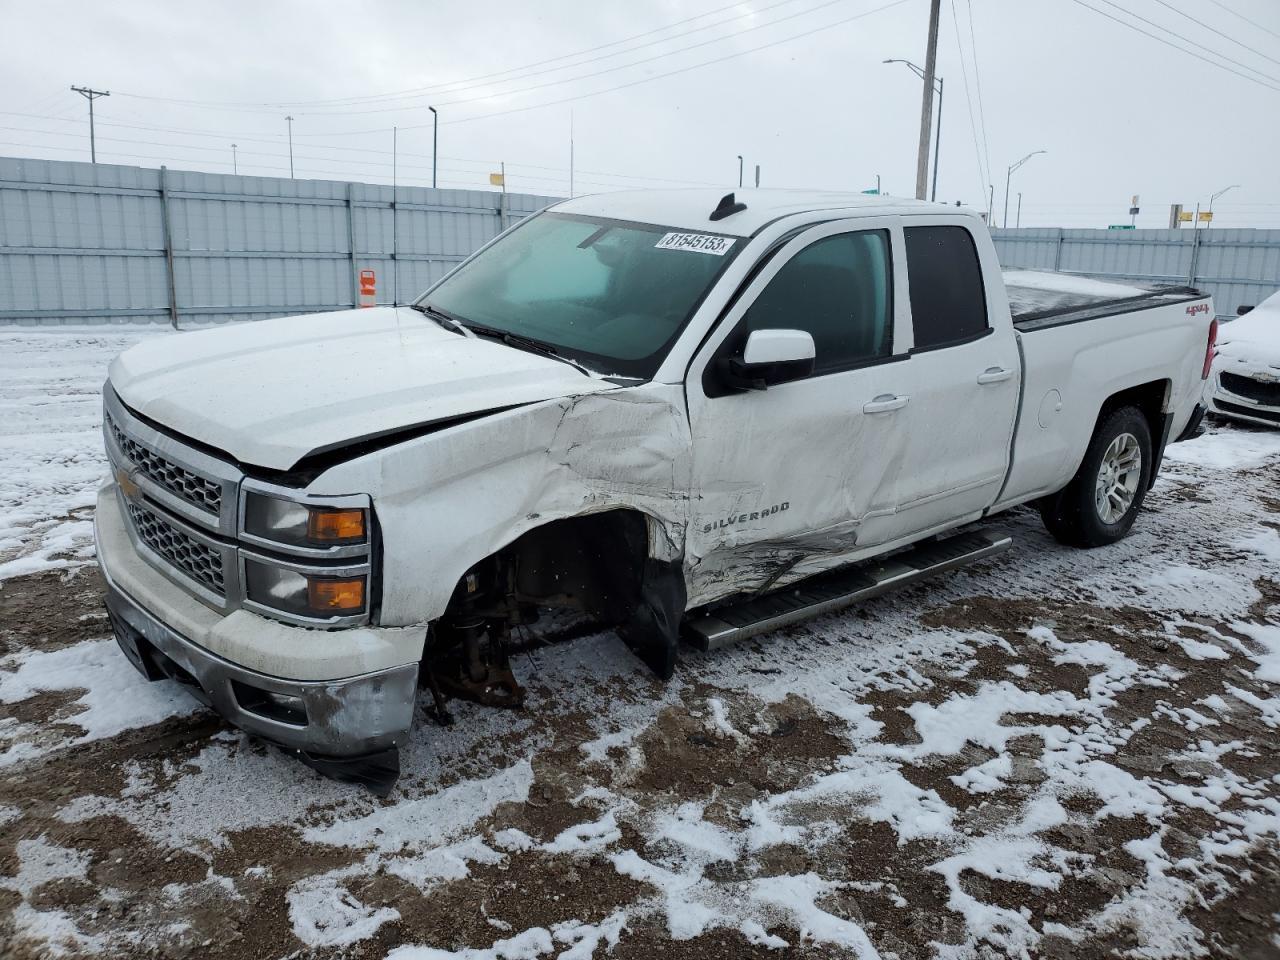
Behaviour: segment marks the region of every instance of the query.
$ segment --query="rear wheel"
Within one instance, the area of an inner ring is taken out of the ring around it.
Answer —
[[[1115,543],[1129,532],[1141,507],[1150,479],[1153,462],[1151,434],[1147,419],[1136,407],[1122,407],[1105,416],[1094,433],[1078,471],[1066,488],[1040,502],[1041,515],[1048,530],[1058,541],[1074,546],[1088,548]]]

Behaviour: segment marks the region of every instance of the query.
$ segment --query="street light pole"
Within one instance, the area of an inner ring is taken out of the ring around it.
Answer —
[[[1020,191],[1017,195],[1018,201],[1017,203],[1016,228],[1020,228],[1020,215],[1022,199],[1022,192]]]
[[[432,164],[432,189],[436,188],[437,184],[437,151],[438,139],[437,135],[438,127],[438,114],[436,108],[429,106],[428,109],[433,115],[433,141]]]
[[[743,179],[744,161],[742,155],[737,155],[737,159],[739,160],[739,188],[743,188]]]
[[[1208,209],[1210,215],[1207,228],[1212,226],[1212,215],[1213,205],[1216,199],[1232,189],[1238,188],[1241,186],[1237,184],[1235,185],[1231,185],[1211,195],[1211,197]]]
[[[294,167],[292,141],[292,123],[294,119],[291,115],[285,117],[288,124],[288,137],[289,151],[290,173],[290,178],[294,179]]]
[[[1044,150],[1038,150],[1030,153],[1007,168],[1006,189],[1003,217],[1003,227],[1007,228],[1007,218],[1011,177],[1014,172],[1036,155],[1048,152]]]
[[[943,78],[937,77],[935,88],[938,94],[937,101],[937,109],[936,132],[933,143],[933,169],[930,199],[936,202],[936,193],[940,154],[940,141],[942,117],[944,83]],[[912,62],[907,60],[893,58],[884,60],[884,64],[897,63],[902,63],[923,80],[924,76],[924,71]]]
[[[233,175],[238,175],[238,169],[236,152],[237,150],[237,144],[233,143],[232,142],[231,147],[233,155]]]
[[[936,203],[938,169],[940,149],[943,97],[943,88],[944,84],[942,78],[938,78],[938,115],[936,125],[936,131],[934,143],[934,165],[930,200]]]

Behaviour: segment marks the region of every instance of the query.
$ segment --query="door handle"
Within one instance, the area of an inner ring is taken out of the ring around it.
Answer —
[[[873,414],[889,412],[903,408],[908,404],[909,398],[905,396],[898,396],[890,394],[883,394],[863,404],[862,410],[866,414]]]
[[[1014,370],[994,366],[988,368],[982,373],[977,376],[977,384],[989,384],[1003,382],[1008,380],[1013,376]]]

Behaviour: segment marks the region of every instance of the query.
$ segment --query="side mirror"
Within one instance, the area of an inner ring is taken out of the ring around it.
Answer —
[[[1244,316],[1250,312],[1255,308],[1251,305],[1239,305],[1236,312],[1237,316]]]
[[[741,357],[726,358],[722,362],[722,378],[729,387],[739,390],[763,390],[772,385],[805,378],[811,374],[814,368],[816,352],[812,335],[805,331],[790,329],[766,329],[753,331],[749,335]]]

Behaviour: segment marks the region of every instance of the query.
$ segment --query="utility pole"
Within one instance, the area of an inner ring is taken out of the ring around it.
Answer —
[[[285,118],[288,123],[289,160],[290,164],[290,178],[294,179],[294,167],[292,141],[292,123],[294,119],[291,115]]]
[[[93,101],[98,98],[109,96],[110,91],[98,91],[92,88],[73,86],[69,88],[75,92],[79,93],[89,101],[89,115],[91,150],[91,162],[96,164],[96,149]]]
[[[744,161],[742,155],[737,155],[737,159],[739,160],[739,188],[743,188],[743,179]]]
[[[1018,192],[1017,197],[1017,206],[1016,227],[1020,229],[1020,215],[1022,199],[1022,192]]]
[[[761,169],[760,164],[755,164],[755,187],[758,189],[760,185],[760,179]]]
[[[569,164],[569,191],[571,200],[574,196],[574,113],[571,107],[570,118]]]
[[[232,143],[231,146],[233,157],[233,174],[238,176],[238,168],[236,152],[237,150],[237,144]]]
[[[933,169],[930,199],[936,202],[936,193],[940,153],[940,142],[944,86],[944,78],[936,77],[937,107],[936,131],[933,141]],[[911,61],[894,58],[884,60],[884,64],[897,63],[902,63],[923,80],[924,71]]]
[[[1007,170],[1006,189],[1003,217],[1003,227],[1007,228],[1007,216],[1008,210],[1011,175],[1034,156],[1048,152],[1044,150],[1038,150],[1030,153],[1015,163],[1009,166]]]
[[[505,177],[505,160],[500,163],[501,196],[500,219],[501,229],[505,230],[509,222],[509,216],[507,202],[507,187]]]
[[[989,228],[994,226],[993,220],[994,192],[994,185],[989,183],[989,200],[987,210],[987,224]]]
[[[917,162],[915,198],[923,201],[927,196],[929,150],[932,131],[932,117],[940,7],[940,0],[931,0],[926,55],[924,68],[921,118]]]
[[[437,184],[437,172],[438,116],[437,109],[429,105],[428,109],[433,115],[433,141],[432,164],[432,189],[436,188]]]

